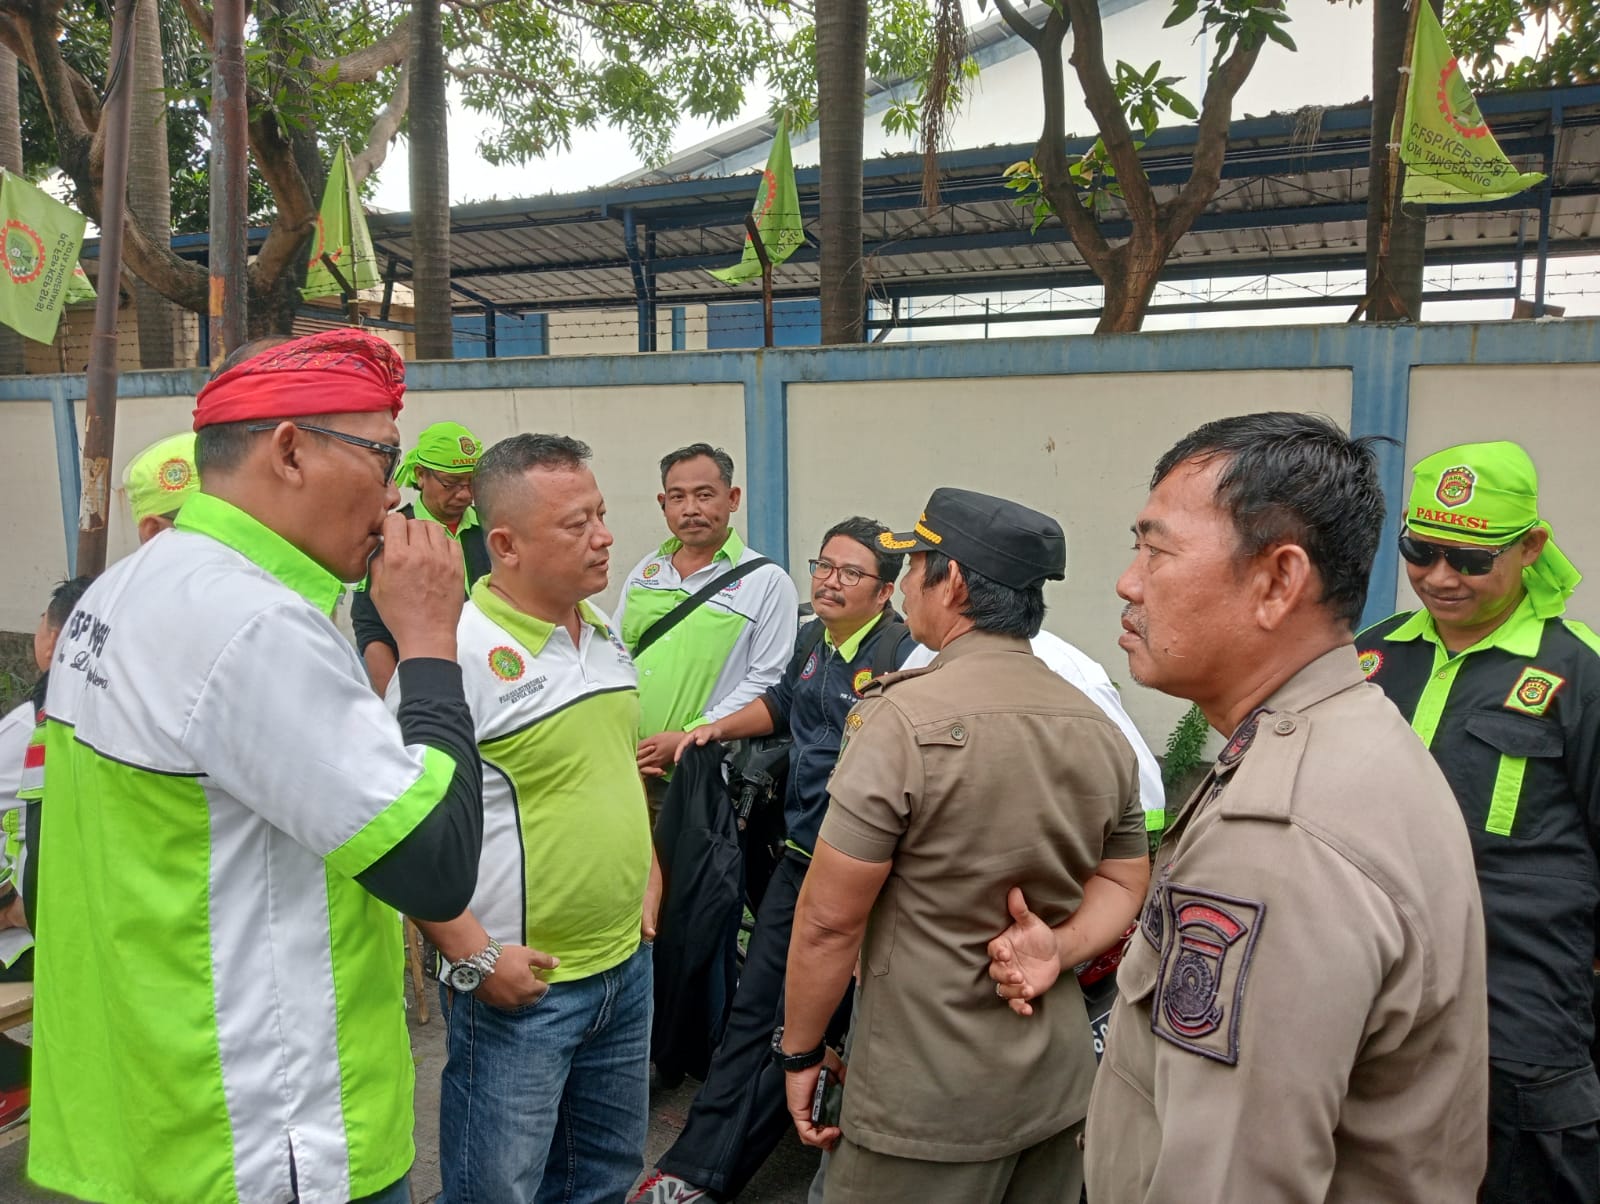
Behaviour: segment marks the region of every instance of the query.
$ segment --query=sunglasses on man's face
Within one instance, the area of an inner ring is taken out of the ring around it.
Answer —
[[[1442,556],[1450,568],[1462,576],[1484,576],[1492,572],[1497,559],[1517,544],[1519,539],[1494,548],[1451,546],[1420,540],[1403,531],[1399,538],[1399,552],[1407,562],[1420,568],[1426,568],[1432,565]]]

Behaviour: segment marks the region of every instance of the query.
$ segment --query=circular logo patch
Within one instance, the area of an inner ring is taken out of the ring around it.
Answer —
[[[860,697],[867,685],[871,682],[873,675],[870,669],[860,669],[854,676],[852,684],[853,692]]]
[[[1376,650],[1366,650],[1359,653],[1358,660],[1359,666],[1365,677],[1369,679],[1382,667],[1384,660],[1382,653]]]
[[[157,479],[161,490],[169,492],[180,492],[188,486],[193,475],[189,463],[181,458],[172,458],[162,463],[158,470]]]
[[[1462,465],[1445,470],[1436,489],[1436,499],[1447,508],[1455,508],[1470,502],[1477,477],[1469,467]]]
[[[814,674],[816,670],[818,662],[818,656],[814,649],[809,656],[802,671],[801,676],[802,680],[809,680]]]
[[[1462,76],[1457,58],[1452,57],[1441,71],[1436,90],[1436,99],[1440,113],[1453,128],[1465,138],[1483,138],[1489,136],[1489,130],[1469,86]]]
[[[505,646],[500,646],[491,650],[488,655],[488,665],[492,672],[503,681],[516,681],[525,673],[525,664],[520,654],[512,648]]]
[[[658,575],[661,570],[661,565],[655,561],[643,568],[641,575],[646,580],[651,579]]]
[[[45,268],[46,258],[44,244],[39,235],[30,227],[18,220],[7,220],[0,232],[4,253],[4,267],[11,280],[17,284],[28,284],[37,279]]]
[[[462,454],[469,457],[475,455],[478,450],[478,446],[473,438],[466,436],[459,437],[458,443]]]
[[[721,591],[724,594],[732,594],[737,592],[743,584],[743,578],[732,582]]]

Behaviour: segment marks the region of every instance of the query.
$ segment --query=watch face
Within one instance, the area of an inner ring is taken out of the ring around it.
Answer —
[[[470,965],[462,964],[456,964],[450,969],[448,977],[449,983],[455,990],[466,993],[474,991],[482,981],[482,976],[478,969]]]

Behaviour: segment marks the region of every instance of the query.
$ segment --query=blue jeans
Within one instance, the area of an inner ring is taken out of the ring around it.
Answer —
[[[441,1204],[620,1204],[641,1172],[648,1114],[648,1055],[653,994],[651,950],[644,946],[615,968],[580,980],[555,984],[534,1004],[507,1013],[441,985],[441,1009],[446,1018],[448,1054],[441,1085],[440,1122]]]

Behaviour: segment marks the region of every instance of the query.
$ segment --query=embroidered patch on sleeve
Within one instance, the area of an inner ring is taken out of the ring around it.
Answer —
[[[1162,891],[1164,936],[1161,966],[1154,993],[1151,1024],[1154,1034],[1186,1050],[1231,1065],[1238,1064],[1239,1034],[1249,968],[1266,904],[1169,882]]]
[[[1522,672],[1503,704],[1506,708],[1537,717],[1543,717],[1547,712],[1557,693],[1565,683],[1565,678],[1533,666],[1527,666]]]

